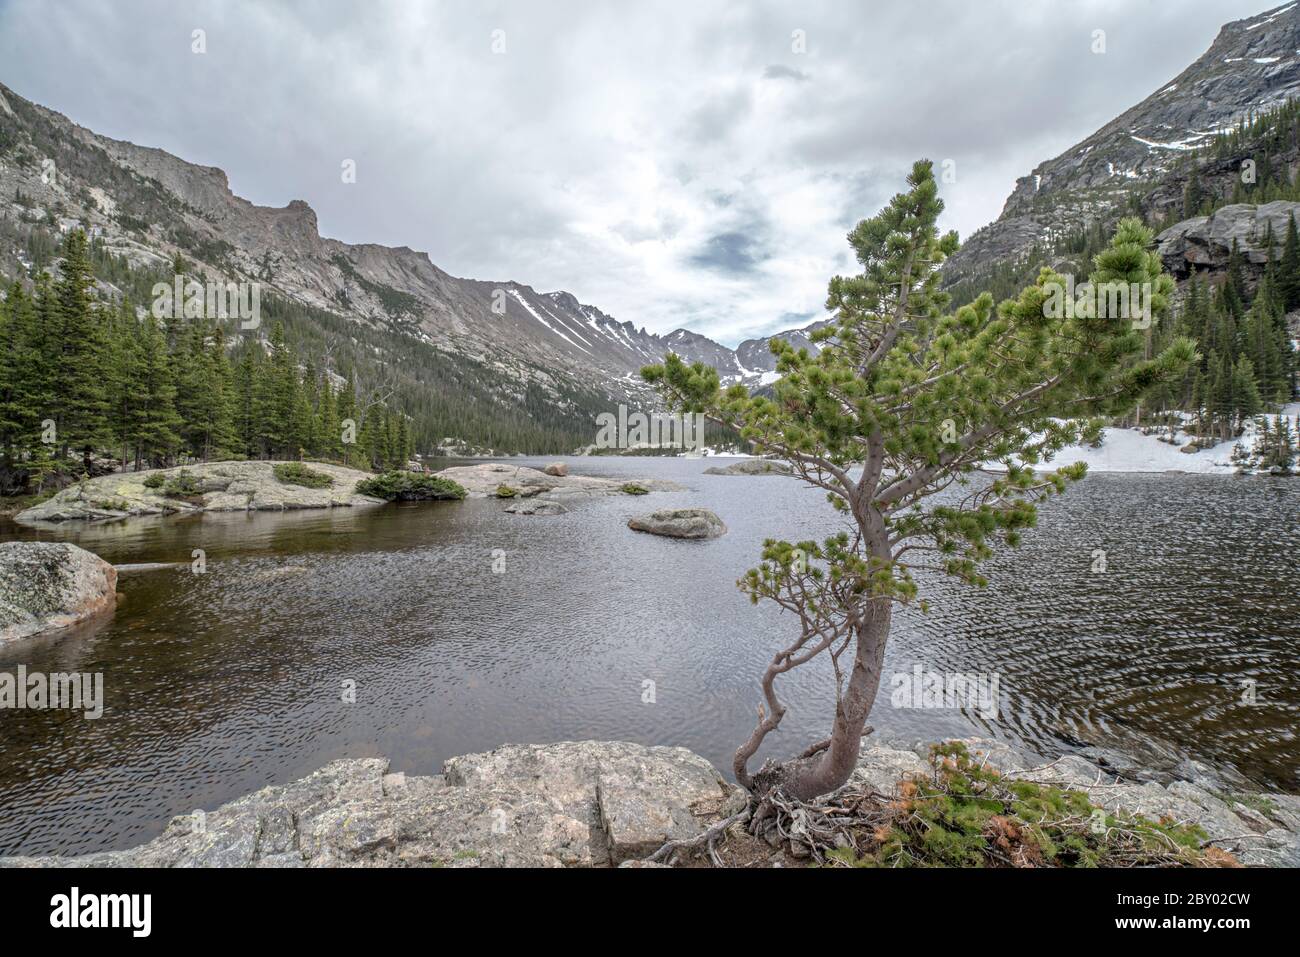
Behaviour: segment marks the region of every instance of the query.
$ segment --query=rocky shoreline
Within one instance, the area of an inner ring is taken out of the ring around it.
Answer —
[[[137,847],[76,857],[0,857],[0,867],[334,867],[436,866],[459,867],[590,867],[637,866],[667,840],[690,838],[744,806],[744,793],[727,783],[705,759],[684,748],[651,747],[625,742],[582,741],[537,745],[507,745],[490,752],[449,758],[439,775],[390,773],[387,759],[339,760],[296,782],[264,789],[216,808],[175,817],[158,838]],[[1007,776],[1081,790],[1100,808],[1201,825],[1214,845],[1249,866],[1300,866],[1300,796],[1220,792],[1212,772],[1202,768],[1198,782],[1118,780],[1081,756],[1067,755],[1050,761],[1001,742],[974,738],[963,741],[976,758]],[[864,746],[850,786],[868,785],[883,794],[895,794],[908,776],[929,774],[929,743],[888,743],[871,740]],[[759,866],[796,866],[801,862],[769,834]]]

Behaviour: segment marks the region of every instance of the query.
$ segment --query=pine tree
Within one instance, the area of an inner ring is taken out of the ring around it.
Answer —
[[[183,423],[175,411],[176,388],[172,363],[167,351],[165,333],[151,314],[146,316],[139,324],[139,359],[138,400],[132,419],[130,434],[134,445],[137,470],[145,463],[166,466],[182,442],[178,430]]]
[[[753,395],[742,385],[722,389],[717,369],[670,354],[642,373],[676,412],[701,412],[740,432],[758,451],[781,456],[805,485],[823,491],[847,528],[822,541],[765,541],[760,563],[739,582],[747,596],[791,611],[795,633],[761,679],[767,705],[733,759],[732,771],[760,807],[774,799],[806,801],[843,785],[857,765],[863,727],[877,694],[895,607],[917,599],[921,585],[912,569],[933,567],[969,584],[984,584],[979,568],[999,544],[1018,545],[1022,530],[1037,522],[1037,502],[1084,476],[1085,468],[1071,465],[1043,475],[1038,467],[1051,455],[1095,432],[1093,417],[1123,415],[1152,385],[1181,378],[1196,356],[1193,342],[1178,339],[1150,361],[1138,358],[1143,341],[1126,322],[1054,312],[1047,304],[1066,278],[1045,268],[1036,283],[996,307],[988,293],[952,313],[940,283],[940,265],[958,246],[956,234],[939,235],[937,221],[943,209],[930,162],[914,164],[907,190],[848,235],[862,272],[831,279],[827,303],[835,318],[811,336],[820,349],[797,349],[779,338],[772,341],[778,373],[773,396]],[[787,713],[775,685],[786,671],[822,654],[834,660],[843,677],[822,710],[834,716],[828,738],[785,761],[771,761],[752,774],[748,764]],[[1121,220],[1111,246],[1095,257],[1092,283],[1150,283],[1153,319],[1165,316],[1175,283],[1162,269],[1151,232],[1135,219]],[[1000,461],[1007,471],[989,476],[983,464]],[[952,485],[961,491],[950,498],[933,498]]]
[[[353,370],[349,367],[337,398],[338,436],[344,465],[353,465],[357,459],[358,431],[356,399],[356,387]],[[344,428],[348,428],[352,435],[353,441],[347,444],[342,441]]]
[[[53,290],[57,345],[54,371],[53,418],[58,428],[58,438],[64,450],[74,450],[81,454],[85,471],[91,471],[91,457],[98,448],[111,438],[107,433],[105,382],[103,363],[106,339],[102,313],[92,302],[90,294],[93,278],[86,254],[86,237],[82,230],[71,232],[64,246],[60,277]]]
[[[128,300],[124,300],[113,314],[110,323],[106,383],[108,395],[108,420],[114,446],[119,452],[123,470],[133,461],[134,453],[133,430],[140,400],[139,384],[142,370],[141,339],[138,327],[139,323]]]
[[[1279,266],[1279,285],[1284,311],[1290,311],[1300,307],[1300,235],[1293,212],[1289,218],[1283,253]]]
[[[337,396],[331,385],[328,374],[323,374],[319,391],[317,433],[319,437],[319,445],[316,453],[325,459],[336,460],[341,457],[341,443]]]
[[[45,381],[39,337],[39,328],[35,305],[19,283],[14,282],[0,308],[0,452],[4,457],[8,477],[3,484],[7,487],[21,486],[18,473],[30,450],[39,443],[38,427],[41,402],[49,383]]]
[[[234,375],[233,423],[238,451],[246,457],[255,458],[259,455],[257,413],[260,391],[261,366],[256,360],[261,351],[250,345],[245,347]]]
[[[1235,430],[1244,426],[1245,422],[1262,411],[1263,405],[1256,382],[1255,373],[1251,360],[1243,354],[1237,361],[1232,370],[1231,399]]]

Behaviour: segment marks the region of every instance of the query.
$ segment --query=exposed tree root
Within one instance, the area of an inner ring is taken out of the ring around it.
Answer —
[[[1212,846],[1203,833],[1174,821],[1152,821],[1134,816],[1106,813],[1091,804],[1085,791],[1009,778],[972,762],[960,745],[934,748],[932,775],[901,780],[897,796],[884,794],[867,785],[850,785],[810,802],[792,799],[778,787],[751,796],[748,808],[713,825],[695,838],[667,842],[648,860],[672,863],[680,853],[704,848],[712,866],[735,866],[738,861],[758,862],[752,840],[764,841],[797,861],[826,866],[1138,867],[1237,866],[1235,858]],[[744,842],[718,845],[735,824],[748,824]]]
[[[667,862],[671,864],[671,857],[678,851],[689,848],[697,848],[702,845],[706,847],[710,859],[715,866],[721,867],[726,866],[718,855],[715,846],[716,842],[732,825],[749,821],[752,811],[747,807],[741,811],[711,826],[699,835],[693,838],[668,841],[646,860],[653,863]]]

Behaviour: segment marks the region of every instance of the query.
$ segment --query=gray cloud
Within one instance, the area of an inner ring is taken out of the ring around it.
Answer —
[[[738,275],[748,275],[754,273],[769,256],[752,236],[737,232],[728,232],[712,236],[700,250],[689,257],[689,263],[703,268]]]
[[[236,193],[275,207],[301,197],[317,210],[323,233],[345,240],[412,246],[455,274],[567,289],[615,316],[663,333],[683,323],[729,343],[787,326],[786,315],[820,316],[828,276],[847,267],[845,232],[897,190],[914,158],[953,159],[958,178],[943,188],[946,225],[966,235],[996,216],[1016,179],[1165,84],[1210,44],[1221,23],[1264,11],[1272,0],[1205,0],[1136,4],[1122,0],[928,0],[731,3],[727,0],[598,5],[572,0],[428,4],[411,0],[271,4],[246,0],[63,0],[0,0],[0,79],[22,94],[98,131],[226,169]],[[357,183],[342,185],[338,170],[345,158],[357,161]],[[1092,30],[1107,30],[1107,54],[1089,52]],[[190,52],[194,29],[207,31],[207,54]],[[505,53],[492,52],[496,30],[504,31]]]
[[[766,66],[762,75],[764,79],[787,79],[799,82],[805,82],[809,79],[809,75],[800,70],[788,66],[777,64]]]

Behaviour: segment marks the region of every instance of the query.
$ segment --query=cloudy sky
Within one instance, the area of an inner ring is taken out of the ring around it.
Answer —
[[[1205,50],[1222,24],[1278,5],[1267,0],[864,0],[739,3],[735,0],[490,2],[187,0],[0,0],[0,82],[92,129],[227,170],[234,192],[267,206],[304,198],[317,210],[322,233],[345,241],[413,246],[452,274],[569,291],[615,316],[663,333],[684,325],[729,344],[820,316],[828,276],[849,267],[844,233],[896,191],[914,158],[952,159],[957,180],[944,186],[947,225],[965,236],[997,215],[1015,180],[1159,88]],[[356,183],[343,183],[343,161],[356,161]],[[1091,52],[1095,30],[1105,30],[1105,54]],[[196,29],[205,31],[206,53],[193,53]]]

